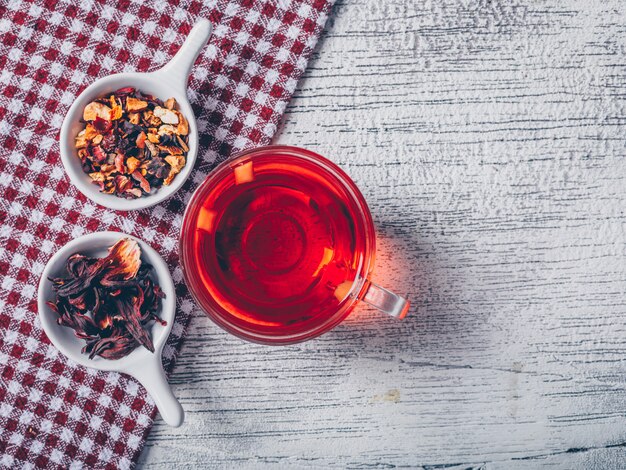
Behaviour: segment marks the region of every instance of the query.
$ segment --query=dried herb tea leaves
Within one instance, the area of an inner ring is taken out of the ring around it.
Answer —
[[[170,185],[186,164],[186,156],[189,150],[188,143],[189,123],[177,109],[177,104],[174,98],[170,98],[164,102],[150,95],[145,94],[128,86],[108,95],[103,96],[88,104],[83,111],[83,120],[87,126],[76,135],[75,145],[83,169],[102,192],[130,199],[142,197],[165,185]]]
[[[47,303],[59,316],[56,323],[73,329],[77,337],[85,340],[86,344],[81,351],[92,359],[97,355],[107,359],[118,359],[127,355],[140,345],[154,353],[154,346],[147,329],[153,319],[165,326],[166,322],[156,316],[165,294],[150,276],[153,267],[141,261],[141,251],[138,243],[126,237],[114,244],[105,258],[91,258],[77,253],[69,257],[65,266],[70,277],[62,278],[50,278],[56,295],[56,301]]]

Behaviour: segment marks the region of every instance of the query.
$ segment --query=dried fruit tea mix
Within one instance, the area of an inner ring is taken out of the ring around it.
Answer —
[[[87,105],[82,113],[86,127],[77,134],[75,141],[75,147],[82,164],[82,168],[99,187],[101,192],[131,199],[138,198],[150,193],[164,185],[170,185],[186,164],[186,156],[189,150],[188,139],[189,128],[187,119],[177,110],[177,104],[174,98],[170,98],[164,102],[153,96],[145,94],[131,87],[126,87],[99,98]]]

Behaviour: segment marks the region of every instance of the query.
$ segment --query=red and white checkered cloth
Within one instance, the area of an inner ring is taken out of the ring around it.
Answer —
[[[82,0],[78,2],[49,0],[0,0],[0,468],[131,468],[137,460],[157,410],[143,388],[127,376],[84,369],[65,359],[48,341],[37,318],[36,289],[44,265],[58,248],[83,233],[113,229],[130,233],[148,242],[167,260],[177,286],[178,302],[177,318],[163,356],[167,366],[171,364],[193,307],[178,264],[177,241],[184,207],[192,192],[217,163],[238,150],[269,143],[323,28],[333,0],[154,0]],[[193,70],[189,91],[200,131],[200,154],[194,171],[182,190],[161,205],[137,212],[122,213],[104,209],[89,201],[70,184],[59,159],[58,134],[64,115],[76,96],[96,78],[122,71],[146,71],[158,68],[175,54],[198,17],[210,18],[216,30]]]

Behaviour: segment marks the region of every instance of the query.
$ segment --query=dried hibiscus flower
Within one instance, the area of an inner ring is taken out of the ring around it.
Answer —
[[[88,104],[83,111],[83,120],[86,124],[76,137],[75,144],[83,169],[100,188],[101,192],[127,198],[137,198],[150,193],[164,185],[170,185],[186,164],[186,156],[189,150],[188,143],[188,121],[177,109],[177,104],[175,98],[170,98],[164,102],[130,87],[126,87],[99,98]]]
[[[70,277],[62,278],[51,278],[56,295],[56,301],[47,303],[59,316],[57,324],[72,328],[76,336],[87,342],[81,352],[89,354],[90,360],[97,355],[107,359],[118,359],[126,356],[140,344],[154,353],[154,345],[146,328],[152,320],[165,324],[156,314],[165,295],[150,276],[153,267],[141,261],[141,249],[136,241],[126,238],[114,244],[105,258],[91,258],[77,253],[69,257],[65,266]]]

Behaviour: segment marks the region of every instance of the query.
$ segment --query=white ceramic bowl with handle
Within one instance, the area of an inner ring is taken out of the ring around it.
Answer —
[[[41,323],[46,334],[55,347],[68,358],[83,366],[105,371],[114,371],[127,374],[137,379],[147,390],[154,400],[164,421],[173,426],[180,426],[184,420],[184,413],[180,404],[173,394],[166,378],[162,365],[162,351],[174,323],[176,307],[176,295],[174,285],[166,263],[152,247],[135,237],[119,232],[98,232],[80,237],[66,244],[49,260],[40,279],[38,293],[38,310]],[[155,321],[150,330],[155,349],[154,354],[140,345],[128,355],[120,359],[111,360],[96,356],[90,360],[87,354],[80,353],[85,341],[76,337],[73,329],[57,324],[58,315],[45,303],[56,299],[49,277],[67,277],[66,262],[71,255],[78,253],[92,257],[105,257],[110,247],[122,238],[131,238],[139,243],[141,250],[141,260],[153,266],[153,278],[159,285],[165,294],[158,316],[167,322],[165,326]]]
[[[172,60],[159,70],[149,73],[122,73],[103,77],[86,88],[72,104],[63,122],[60,133],[60,153],[62,162],[71,181],[85,196],[98,204],[111,209],[123,211],[138,210],[158,204],[172,195],[182,186],[192,171],[197,155],[199,141],[196,120],[187,96],[187,83],[190,71],[198,55],[207,42],[212,32],[212,25],[208,20],[202,19],[195,24],[186,40]],[[83,170],[75,145],[75,137],[85,126],[82,120],[84,107],[97,98],[125,87],[133,87],[140,91],[154,96],[164,101],[171,97],[176,99],[180,111],[189,123],[189,151],[186,157],[186,165],[169,186],[163,186],[152,193],[136,199],[127,199],[111,194],[102,193]]]

